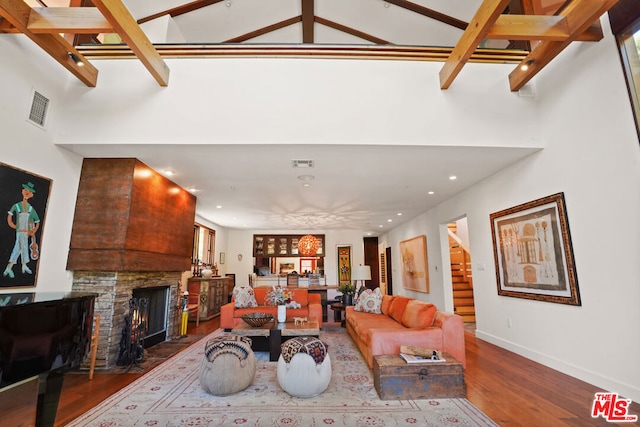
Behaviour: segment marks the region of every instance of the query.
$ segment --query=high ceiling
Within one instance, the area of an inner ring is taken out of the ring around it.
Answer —
[[[175,174],[169,178],[186,189],[195,188],[198,213],[206,219],[228,228],[278,230],[296,229],[311,230],[348,229],[362,230],[364,234],[378,235],[422,213],[502,169],[539,150],[535,148],[519,148],[331,145],[91,145],[65,146],[86,157],[136,157],[160,173],[169,167]],[[312,160],[314,167],[293,167],[293,160]]]
[[[170,85],[170,70],[163,58],[197,55],[224,57],[250,56],[337,57],[441,61],[440,87],[447,90],[467,61],[514,63],[514,71],[508,76],[512,92],[521,88],[573,41],[599,41],[602,37],[599,19],[617,0],[377,0],[81,0],[72,0],[73,7],[38,7],[68,5],[55,0],[27,4],[14,0],[0,0],[0,33],[0,37],[10,37],[15,33],[25,34],[87,86],[96,86],[98,70],[90,61],[95,58],[138,57],[161,87]],[[176,172],[171,179],[185,188],[195,187],[198,198],[198,212],[206,219],[226,227],[273,230],[300,229],[316,230],[353,229],[377,235],[431,208],[506,167],[535,152],[536,148],[440,147],[433,146],[267,145],[78,145],[69,144],[64,147],[86,157],[136,157],[158,171],[169,168]],[[313,160],[313,168],[293,169],[293,159]],[[298,178],[310,174],[314,179]]]

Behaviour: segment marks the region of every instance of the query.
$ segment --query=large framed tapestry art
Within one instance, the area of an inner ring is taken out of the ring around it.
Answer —
[[[563,192],[552,195],[497,212],[490,215],[498,291],[499,295],[572,305],[581,305],[579,290]]]

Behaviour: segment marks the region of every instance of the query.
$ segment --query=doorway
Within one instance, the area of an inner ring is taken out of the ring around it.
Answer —
[[[466,216],[465,217],[447,224],[448,238],[453,298],[454,313],[460,315],[463,319],[464,323],[475,323],[476,319],[475,310],[472,274],[472,266],[468,242],[468,233]]]

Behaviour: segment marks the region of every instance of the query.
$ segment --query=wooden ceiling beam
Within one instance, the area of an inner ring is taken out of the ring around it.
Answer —
[[[314,23],[315,9],[314,0],[301,0],[302,32],[302,43],[314,43]]]
[[[388,41],[363,32],[350,27],[348,27],[330,20],[320,17],[316,17],[316,22],[339,31],[352,35],[376,44],[390,44],[390,42]]]
[[[441,89],[447,89],[462,69],[464,65],[474,52],[480,43],[486,36],[490,29],[504,10],[510,0],[484,0],[462,35],[460,39],[439,73]]]
[[[570,36],[569,25],[565,16],[543,16],[521,15],[500,15],[493,26],[491,27],[486,36],[487,39],[522,40],[543,40],[562,41],[566,39]],[[599,23],[590,26],[585,32],[580,34],[575,40],[578,41],[600,41],[603,37],[602,29]]]
[[[188,13],[199,9],[205,7],[224,1],[225,0],[198,0],[193,2],[192,2],[156,13],[140,19],[136,22],[139,24],[153,20],[165,15],[169,15],[173,17]]]
[[[510,87],[511,91],[518,91],[552,60],[589,28],[594,22],[599,21],[600,17],[616,4],[618,0],[575,0],[562,9],[559,15],[565,17],[568,25],[569,37],[562,41],[541,41],[509,76]],[[521,65],[528,64],[527,70],[523,70]]]
[[[119,35],[129,46],[143,64],[161,86],[168,86],[169,69],[165,62],[130,13],[121,0],[93,0],[94,4],[113,26],[116,31]]]
[[[20,33],[20,31],[4,18],[0,17],[0,33]]]
[[[406,0],[383,0],[387,2],[421,15],[438,21],[457,28],[464,30],[467,28],[468,23],[466,22],[450,16],[425,7]]]
[[[46,52],[87,86],[92,87],[96,87],[98,70],[91,64],[66,40],[58,34],[36,34],[30,31],[27,27],[31,9],[23,0],[0,0],[0,16],[6,19],[9,23],[39,46]],[[69,52],[77,55],[82,61],[83,66],[79,65],[69,57]]]
[[[50,33],[96,34],[113,32],[113,27],[106,19],[98,9],[94,7],[37,7],[31,9],[27,28],[35,34]]]
[[[285,27],[298,23],[302,20],[301,16],[296,16],[262,28],[253,31],[224,41],[223,43],[242,43],[254,38]]]

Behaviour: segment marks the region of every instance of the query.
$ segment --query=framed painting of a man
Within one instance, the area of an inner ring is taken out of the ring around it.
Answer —
[[[499,295],[573,305],[581,305],[563,192],[552,195],[522,204],[490,215],[498,289]]]
[[[36,286],[45,217],[52,180],[5,164],[0,163],[0,212],[5,212],[6,220],[0,223],[0,280],[0,289],[19,287],[32,287]]]

